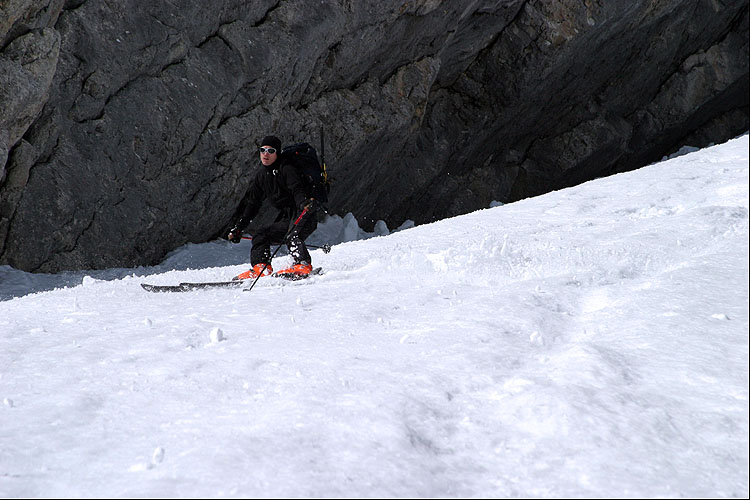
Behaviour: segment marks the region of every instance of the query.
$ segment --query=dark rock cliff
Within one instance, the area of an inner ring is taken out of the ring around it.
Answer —
[[[506,0],[322,0],[104,1],[92,0],[0,0],[0,263],[32,272],[153,264],[182,243],[205,241],[221,234],[234,215],[257,161],[256,140],[272,132],[288,143],[302,139],[317,143],[321,126],[326,128],[326,159],[335,181],[330,207],[335,213],[353,212],[362,223],[383,219],[393,228],[408,218],[421,223],[486,207],[493,200],[509,202],[651,163],[685,145],[702,146],[733,137],[748,130],[748,2],[711,0],[554,1]]]

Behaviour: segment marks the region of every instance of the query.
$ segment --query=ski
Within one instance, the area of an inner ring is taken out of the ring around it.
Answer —
[[[299,275],[292,273],[281,273],[277,272],[272,274],[271,277],[274,277],[289,281],[297,281],[307,279],[313,276],[317,275],[322,274],[322,268],[318,267],[312,269],[310,273],[306,275]],[[252,287],[242,290],[245,291],[251,291]],[[261,279],[267,279],[266,277]]]
[[[292,273],[285,273],[275,272],[272,276],[284,279],[291,281],[296,281],[306,279],[312,276],[322,274],[322,268],[318,267],[312,269],[309,274],[304,275],[300,275]]]
[[[196,290],[216,288],[241,288],[250,280],[235,280],[231,281],[211,282],[185,282],[175,285],[158,285],[145,283],[141,283],[141,287],[147,291],[156,293],[165,292],[184,292]],[[276,277],[284,280],[293,281],[302,280],[314,275],[318,275],[322,273],[322,268],[318,267],[313,269],[309,275],[302,276],[293,274],[283,274],[275,273],[269,277],[262,278],[266,280],[271,277]]]
[[[223,282],[184,282],[177,285],[158,285],[143,283],[140,286],[145,290],[151,292],[184,292],[188,291],[212,288],[239,288],[244,285],[244,281],[227,281]]]

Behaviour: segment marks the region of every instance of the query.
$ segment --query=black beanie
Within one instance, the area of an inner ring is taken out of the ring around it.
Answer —
[[[276,149],[279,154],[281,151],[281,140],[274,136],[266,136],[261,140],[260,146],[270,146]]]

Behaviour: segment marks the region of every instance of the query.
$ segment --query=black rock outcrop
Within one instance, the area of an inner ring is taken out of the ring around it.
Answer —
[[[422,223],[482,208],[494,200],[510,202],[653,162],[685,145],[702,146],[728,139],[748,130],[748,2],[708,0],[610,1],[452,0],[244,0],[181,1],[3,0],[0,4],[0,264],[37,272],[153,264],[178,245],[209,240],[222,233],[233,217],[257,162],[256,140],[272,132],[288,143],[299,140],[318,141],[320,127],[326,127],[326,157],[334,182],[330,207],[336,213],[352,212],[365,224],[382,218],[393,228],[408,218]]]

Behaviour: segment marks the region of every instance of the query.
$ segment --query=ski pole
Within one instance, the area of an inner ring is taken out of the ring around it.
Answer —
[[[332,246],[327,243],[321,246],[313,245],[306,245],[307,247],[317,249],[321,249],[325,254],[330,253]]]
[[[320,158],[322,167],[324,183],[328,183],[328,177],[327,166],[325,160],[325,143],[324,128],[321,124],[320,132],[321,150]],[[326,215],[330,215],[326,207],[321,204],[320,207]]]
[[[265,262],[263,268],[251,285],[246,291],[251,291],[257,282],[263,274],[268,267],[271,262],[282,245],[279,245],[273,253],[270,258],[268,262]],[[286,241],[296,228],[298,224],[307,213],[309,208],[305,207],[299,216],[294,222],[282,240]]]
[[[325,254],[329,253],[332,249],[332,245],[327,243],[326,243],[321,246],[308,244],[305,245],[309,248],[318,249],[322,249]],[[242,239],[247,240],[251,240],[254,238],[251,236],[242,236]]]

